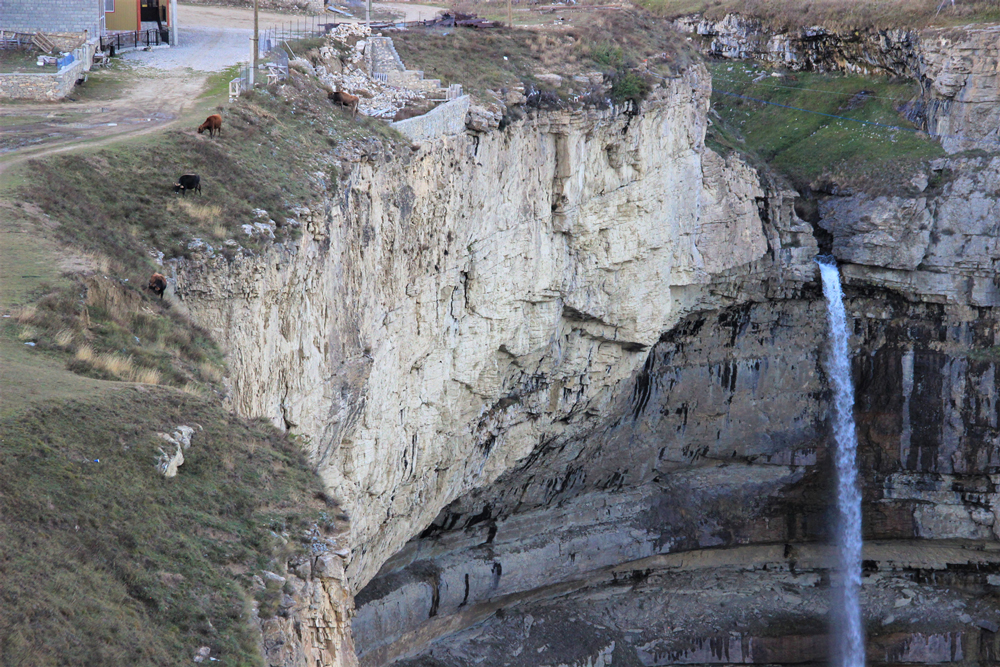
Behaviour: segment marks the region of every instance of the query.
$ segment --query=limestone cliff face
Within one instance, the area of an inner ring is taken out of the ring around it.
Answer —
[[[374,665],[550,665],[801,664],[825,660],[830,556],[827,550],[830,500],[824,306],[815,278],[813,229],[794,216],[792,198],[736,158],[723,159],[702,145],[709,91],[706,71],[698,66],[658,88],[640,113],[540,113],[500,131],[443,138],[414,151],[368,152],[327,186],[328,197],[296,213],[304,228],[300,241],[251,256],[179,264],[176,294],[229,351],[232,406],[296,431],[351,520],[344,573],[337,559],[292,567],[287,615],[264,623],[265,648],[275,664],[329,663]],[[1000,613],[987,595],[1000,583],[999,403],[995,348],[1000,330],[995,318],[996,196],[1000,167],[988,158],[955,158],[931,164],[909,192],[879,199],[861,194],[823,200],[819,214],[843,268],[852,323],[867,540],[864,603],[872,664],[928,663],[996,664]]]
[[[1000,137],[1000,100],[998,96],[1000,51],[998,44],[999,26],[968,26],[961,28],[915,30],[895,29],[854,31],[841,33],[818,26],[787,32],[773,31],[754,18],[731,14],[717,22],[691,16],[675,22],[680,29],[697,37],[704,51],[716,57],[757,60],[796,70],[844,71],[854,73],[900,76],[921,82],[921,96],[910,105],[909,113],[934,135],[940,137],[943,147],[951,153],[975,147],[993,151]]]
[[[998,189],[1000,185],[1000,160],[993,158],[954,158],[934,161],[926,173],[917,174],[909,194],[874,197],[861,193],[851,196],[826,198],[820,205],[823,226],[833,235],[833,253],[846,263],[844,273],[850,281],[892,289],[915,301],[952,304],[983,308],[1000,305],[1000,294],[996,281],[996,261],[1000,239]]]
[[[825,303],[815,285],[692,314],[660,338],[595,430],[541,449],[490,485],[461,497],[444,510],[429,529],[406,545],[358,597],[354,631],[362,665],[582,665],[798,664],[825,661],[831,653],[828,638],[832,476],[827,422],[829,397],[823,362],[826,345]],[[865,538],[863,601],[870,664],[995,664],[1000,613],[993,594],[1000,582],[1000,405],[993,266],[1000,231],[995,226],[997,163],[990,158],[956,158],[932,163],[908,195],[831,197],[821,203],[821,225],[830,231],[845,280],[852,339]]]
[[[767,197],[753,171],[737,160],[726,161],[702,147],[709,87],[704,68],[697,67],[657,89],[642,113],[542,114],[497,133],[444,138],[414,154],[356,164],[344,183],[331,185],[329,200],[301,213],[305,231],[299,244],[271,249],[264,257],[183,265],[177,272],[177,292],[197,319],[229,349],[233,406],[243,414],[266,417],[301,434],[321,474],[351,516],[353,552],[347,574],[355,591],[370,579],[386,559],[460,494],[488,484],[541,446],[554,446],[593,429],[652,345],[688,313],[716,303],[795,288],[813,273],[807,259],[815,250],[808,226],[797,221],[780,194]]]

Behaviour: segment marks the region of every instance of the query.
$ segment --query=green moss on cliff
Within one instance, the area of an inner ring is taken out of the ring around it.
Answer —
[[[716,62],[711,64],[713,76],[713,124],[707,136],[708,145],[721,150],[739,150],[757,157],[788,177],[798,187],[825,187],[825,182],[836,183],[840,188],[862,187],[871,191],[890,189],[910,177],[922,161],[945,155],[939,144],[914,126],[903,114],[904,107],[920,93],[915,83],[892,81],[883,77],[864,77],[814,73],[794,73],[775,77],[765,68],[744,63]]]

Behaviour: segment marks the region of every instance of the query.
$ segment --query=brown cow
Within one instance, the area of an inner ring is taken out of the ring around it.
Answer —
[[[201,134],[207,129],[209,132],[211,138],[217,131],[221,136],[222,117],[218,114],[214,114],[207,117],[206,121],[198,127],[198,133]]]
[[[352,110],[352,118],[356,118],[360,101],[360,97],[343,91],[328,91],[328,99],[335,103]]]
[[[163,298],[163,294],[167,286],[166,277],[159,273],[153,273],[149,281],[147,288],[160,296],[161,300]]]

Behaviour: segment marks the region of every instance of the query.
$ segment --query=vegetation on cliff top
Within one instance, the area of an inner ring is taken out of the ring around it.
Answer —
[[[401,58],[410,68],[423,70],[427,76],[451,83],[461,83],[466,91],[480,98],[490,99],[489,91],[508,90],[522,85],[526,91],[540,91],[538,102],[550,101],[554,107],[569,101],[586,101],[596,97],[602,85],[584,76],[596,72],[612,83],[610,97],[617,103],[644,97],[655,76],[674,76],[696,57],[679,34],[663,21],[636,10],[597,10],[589,13],[574,14],[574,23],[544,31],[519,28],[487,31],[460,29],[443,30],[439,28],[412,29],[393,35],[394,44]],[[562,81],[554,85],[551,73],[562,77]]]
[[[755,17],[777,30],[788,30],[817,25],[836,30],[903,28],[921,28],[934,25],[945,26],[976,22],[1000,21],[1000,8],[994,0],[955,0],[954,8],[949,2],[938,12],[942,0],[662,0],[639,0],[640,5],[660,16],[671,18],[701,13],[708,19],[719,20],[731,12]]]
[[[1,300],[0,338],[32,344],[37,352],[61,357],[71,370],[96,378],[169,385],[204,394],[220,390],[223,358],[215,343],[176,309],[143,290],[152,271],[164,271],[153,259],[160,252],[165,260],[209,252],[226,259],[257,251],[271,240],[257,230],[249,237],[242,225],[273,219],[277,243],[297,238],[299,231],[292,208],[315,200],[338,179],[341,152],[353,153],[355,143],[377,137],[393,142],[397,139],[380,121],[360,117],[357,122],[327,101],[325,92],[302,75],[293,71],[281,97],[265,88],[217,110],[223,117],[223,133],[215,138],[194,133],[193,125],[114,144],[107,147],[32,160],[6,177],[7,184],[0,196],[0,250],[11,275],[25,275],[24,286],[6,291]],[[175,195],[172,184],[185,172],[201,175],[202,194]],[[50,260],[21,261],[43,245]],[[262,209],[268,216],[259,218],[254,209]]]
[[[861,187],[873,193],[891,189],[908,180],[924,160],[945,155],[939,144],[914,126],[904,115],[907,104],[920,94],[916,84],[889,80],[883,77],[865,77],[803,72],[774,77],[770,69],[752,64],[724,61],[709,64],[713,73],[712,122],[706,140],[710,146],[723,152],[738,150],[767,163],[790,179],[797,188],[828,189],[834,185],[842,189]]]

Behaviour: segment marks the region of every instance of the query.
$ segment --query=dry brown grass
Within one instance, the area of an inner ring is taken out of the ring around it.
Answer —
[[[700,13],[713,20],[722,19],[728,12],[756,16],[774,29],[792,29],[816,25],[842,30],[876,28],[920,28],[937,25],[946,26],[975,22],[1000,20],[1000,7],[995,0],[955,0],[954,9],[949,3],[938,14],[939,0],[667,0],[639,0],[642,6],[662,16],[673,18],[685,15]]]
[[[190,395],[200,397],[204,397],[205,393],[203,389],[198,385],[192,382],[188,382],[179,389],[183,392]]]
[[[121,378],[129,377],[133,375],[135,370],[132,358],[116,353],[107,353],[96,356],[91,362],[94,367],[112,374]]]
[[[218,382],[222,380],[224,373],[219,367],[210,361],[207,360],[198,365],[199,372],[203,378],[211,382]]]
[[[159,385],[161,378],[161,374],[157,369],[143,368],[136,368],[133,373],[131,379],[134,382],[142,384]]]
[[[25,324],[33,321],[37,313],[37,306],[34,304],[29,304],[16,309],[14,316],[18,323]]]
[[[22,341],[28,341],[32,340],[36,338],[38,334],[38,330],[34,327],[30,326],[24,326],[18,334],[18,339]]]
[[[205,205],[183,200],[174,203],[175,206],[199,223],[205,225],[209,225],[213,224],[219,219],[222,214],[222,207],[218,205]]]
[[[91,346],[83,345],[75,353],[75,359],[86,364],[95,369],[116,377],[123,381],[154,385],[160,384],[162,377],[160,370],[136,365],[132,356],[128,356],[118,353],[95,354]]]
[[[64,348],[69,347],[72,343],[76,333],[71,329],[65,328],[56,333],[55,340],[57,345]]]

